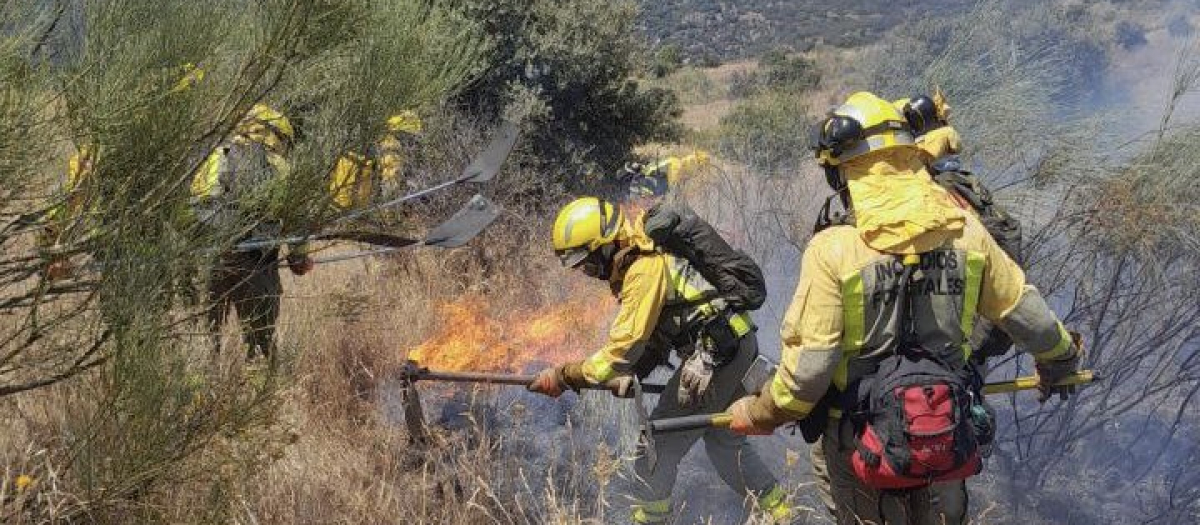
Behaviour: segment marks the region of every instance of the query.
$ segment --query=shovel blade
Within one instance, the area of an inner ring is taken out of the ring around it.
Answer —
[[[459,180],[464,182],[481,183],[490,181],[497,175],[513,148],[519,135],[519,127],[513,122],[504,122],[500,126],[488,147],[475,158],[463,171]]]
[[[467,204],[446,221],[432,229],[427,235],[424,244],[430,246],[435,246],[445,248],[452,248],[464,245],[480,233],[499,216],[500,207],[480,194],[476,194]]]

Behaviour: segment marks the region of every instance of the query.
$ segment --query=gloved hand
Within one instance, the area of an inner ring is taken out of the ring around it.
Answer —
[[[685,407],[694,405],[699,402],[707,392],[712,379],[715,367],[711,353],[703,348],[703,341],[698,347],[683,363],[681,367],[679,386],[677,393],[677,400],[680,405]]]
[[[576,390],[592,384],[585,376],[582,369],[582,364],[577,362],[563,364],[557,367],[548,368],[539,373],[534,380],[527,388],[530,391],[544,394],[556,398],[566,390]],[[608,388],[617,388],[613,386]]]
[[[288,266],[293,275],[302,276],[312,271],[316,263],[307,254],[296,256],[289,255],[287,259]]]
[[[1076,386],[1051,386],[1055,383],[1078,371],[1080,361],[1084,353],[1081,335],[1075,332],[1069,332],[1072,339],[1071,345],[1072,349],[1071,353],[1067,358],[1043,362],[1036,362],[1035,366],[1039,381],[1039,394],[1038,401],[1043,403],[1051,397],[1056,394],[1064,401],[1071,395],[1075,394]]]
[[[560,367],[550,367],[541,371],[531,383],[527,386],[527,390],[533,392],[556,398],[560,396],[569,387],[565,382],[560,371]]]
[[[606,388],[616,397],[621,398],[629,398],[633,397],[633,385],[636,380],[632,375],[624,375],[608,380],[605,384]]]
[[[756,421],[753,413],[757,411],[755,405],[759,403],[757,396],[746,396],[734,402],[727,411],[732,417],[730,424],[730,430],[736,434],[743,435],[771,435],[777,425],[767,422]]]

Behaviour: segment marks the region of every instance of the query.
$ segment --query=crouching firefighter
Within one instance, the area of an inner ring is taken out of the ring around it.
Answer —
[[[782,363],[768,387],[733,404],[731,429],[740,434],[766,434],[785,422],[825,416],[819,447],[814,447],[814,473],[829,477],[831,504],[838,523],[964,524],[968,507],[965,480],[981,471],[980,448],[993,432],[981,404],[981,380],[970,362],[973,321],[977,313],[1003,329],[1023,351],[1033,354],[1045,397],[1053,393],[1066,397],[1070,387],[1048,387],[1077,370],[1082,351],[1079,340],[1068,333],[1035,288],[1027,284],[1023,272],[997,244],[974,215],[963,210],[925,173],[922,152],[915,146],[909,125],[894,106],[870,93],[854,93],[820,125],[817,156],[833,189],[844,195],[856,218],[853,225],[834,225],[815,234],[804,253],[797,288],[782,325]]]
[[[705,243],[709,253],[739,254],[721,240],[718,248],[697,216],[685,209],[652,209],[630,222],[615,204],[593,197],[576,199],[561,210],[553,226],[553,245],[563,265],[609,283],[621,306],[603,348],[582,361],[568,363],[542,371],[528,389],[551,396],[589,384],[606,384],[615,395],[625,396],[634,377],[645,377],[656,367],[667,363],[671,350],[677,351],[684,363],[670,379],[652,412],[651,418],[673,417],[718,411],[747,393],[741,382],[758,353],[755,329],[745,309],[762,305],[758,297],[744,293],[722,296],[691,260],[658,247],[646,230],[658,231],[667,245],[688,240]],[[776,479],[745,439],[724,428],[660,435],[654,441],[654,465],[643,449],[634,463],[635,479],[631,520],[635,523],[659,523],[667,521],[672,511],[671,494],[680,461],[696,441],[703,438],[709,458],[722,480],[736,492],[757,497],[758,507],[780,522],[789,519],[792,512]]]

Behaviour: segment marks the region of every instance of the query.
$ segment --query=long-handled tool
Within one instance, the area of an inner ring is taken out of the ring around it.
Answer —
[[[421,366],[414,361],[409,360],[401,368],[400,374],[402,381],[410,383],[420,381],[491,384],[502,385],[527,386],[532,383],[537,377],[536,375],[473,372],[461,372],[435,371]],[[652,393],[663,393],[665,385],[639,385],[642,391]],[[582,387],[589,390],[608,390],[608,386],[601,384],[596,384]]]
[[[415,384],[420,381],[526,386],[530,384],[536,379],[537,375],[472,372],[435,371],[421,366],[416,361],[408,360],[401,368],[399,373],[402,385],[405,424],[413,441],[419,444],[427,439],[424,424],[424,420],[419,394]],[[664,385],[641,385],[634,379],[631,388],[631,394],[635,398],[639,412],[639,416],[643,422],[648,420],[642,400],[642,392],[662,393],[665,389]],[[595,390],[607,390],[605,385],[591,385],[583,388]]]
[[[482,152],[465,168],[459,177],[442,183],[392,200],[377,204],[351,212],[334,219],[335,223],[354,219],[377,210],[390,207],[416,199],[451,186],[467,183],[483,183],[491,181],[498,173],[514,146],[519,135],[519,125],[509,122],[504,122],[499,128],[495,136],[486,149]]]
[[[1038,376],[1024,376],[1008,381],[985,383],[982,388],[982,394],[989,395],[1036,389],[1040,384]],[[1053,386],[1082,386],[1101,379],[1091,370],[1082,370],[1066,377],[1060,381],[1056,382]]]
[[[459,177],[395,199],[349,212],[333,219],[332,224],[342,223],[368,214],[378,210],[396,206],[405,202],[420,198],[448,187],[469,183],[486,183],[495,178],[515,145],[520,129],[515,123],[506,122],[501,125],[492,141],[463,171]],[[236,244],[234,249],[238,251],[247,251],[312,241],[340,239],[347,234],[335,232],[325,232],[308,235],[248,241]]]
[[[703,414],[654,420],[647,420],[643,429],[643,434],[650,434],[694,430],[713,427],[729,427],[733,416],[726,412],[711,414]],[[1040,384],[1037,376],[1026,376],[1003,382],[988,383],[983,386],[982,391],[985,395],[1016,392],[1026,390],[1036,389]],[[1099,379],[1092,370],[1083,370],[1075,373],[1054,384],[1054,386],[1083,386]]]
[[[405,248],[425,246],[445,248],[453,248],[462,246],[479,234],[499,216],[500,208],[485,197],[477,194],[465,206],[444,222],[430,230],[423,239],[415,239],[372,234],[368,236],[346,237],[337,237],[341,239],[373,244],[379,247],[361,251],[313,259],[315,264],[332,263],[370,256],[392,253]]]

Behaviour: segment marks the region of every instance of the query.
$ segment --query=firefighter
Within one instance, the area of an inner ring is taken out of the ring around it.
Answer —
[[[284,115],[263,104],[256,104],[236,126],[231,138],[217,148],[206,160],[192,180],[193,207],[200,223],[218,235],[233,234],[238,242],[278,238],[281,233],[281,223],[271,212],[268,200],[273,187],[286,179],[289,169],[287,158],[295,135],[292,125]],[[245,250],[231,249],[222,254],[208,276],[207,293],[209,304],[207,317],[215,348],[219,348],[219,329],[231,309],[235,310],[240,322],[248,359],[273,358],[275,325],[279,315],[282,286],[278,272],[279,246]],[[307,253],[307,247],[302,243],[289,246],[286,264],[294,275],[306,275],[315,264]]]
[[[973,214],[965,213],[925,172],[925,155],[917,148],[908,123],[892,104],[866,92],[852,94],[820,127],[817,154],[830,186],[850,204],[855,218],[853,225],[833,225],[815,234],[804,252],[798,286],[782,325],[782,362],[773,380],[759,395],[743,397],[730,407],[733,431],[740,434],[769,434],[776,426],[829,410],[820,443],[837,521],[844,524],[867,522],[899,524],[965,523],[967,505],[965,483],[957,480],[890,493],[867,486],[851,464],[862,438],[860,421],[848,416],[861,408],[845,396],[875,376],[880,360],[901,351],[915,341],[924,347],[961,350],[963,363],[970,358],[972,322],[976,313],[997,323],[1024,351],[1033,355],[1042,384],[1042,397],[1071,394],[1070,388],[1048,386],[1076,371],[1083,351],[1078,339],[1069,334],[1013,260],[1002,251]],[[899,260],[907,267],[918,257],[922,286],[910,286],[894,273]],[[901,291],[913,295],[909,301],[894,300]]]
[[[404,182],[406,151],[411,149],[413,143],[422,131],[424,124],[414,111],[404,110],[388,118],[386,122],[387,133],[365,153],[347,152],[338,159],[330,179],[329,189],[335,206],[343,210],[364,207],[381,198],[391,197],[403,190]]]
[[[618,395],[624,395],[634,377],[643,377],[667,360],[672,350],[691,356],[692,345],[703,337],[716,305],[705,299],[716,291],[687,260],[657,250],[645,232],[641,216],[631,221],[613,204],[590,196],[573,201],[560,211],[553,227],[553,245],[563,265],[609,283],[621,306],[610,330],[607,343],[588,358],[543,370],[528,389],[555,397],[567,390],[590,384],[605,384]],[[793,512],[775,478],[745,439],[722,428],[661,435],[655,441],[657,464],[651,465],[646,454],[640,454],[634,463],[635,481],[631,520],[636,523],[664,523],[671,517],[671,497],[679,463],[695,442],[703,438],[708,455],[721,479],[736,492],[755,496],[761,509],[780,522],[789,519]],[[681,385],[692,381],[686,365],[675,372],[650,417],[673,417],[713,411],[746,394],[741,381],[758,352],[754,326],[746,313],[736,313],[720,326],[730,332],[728,362],[717,364],[704,392],[691,405],[680,402]]]

